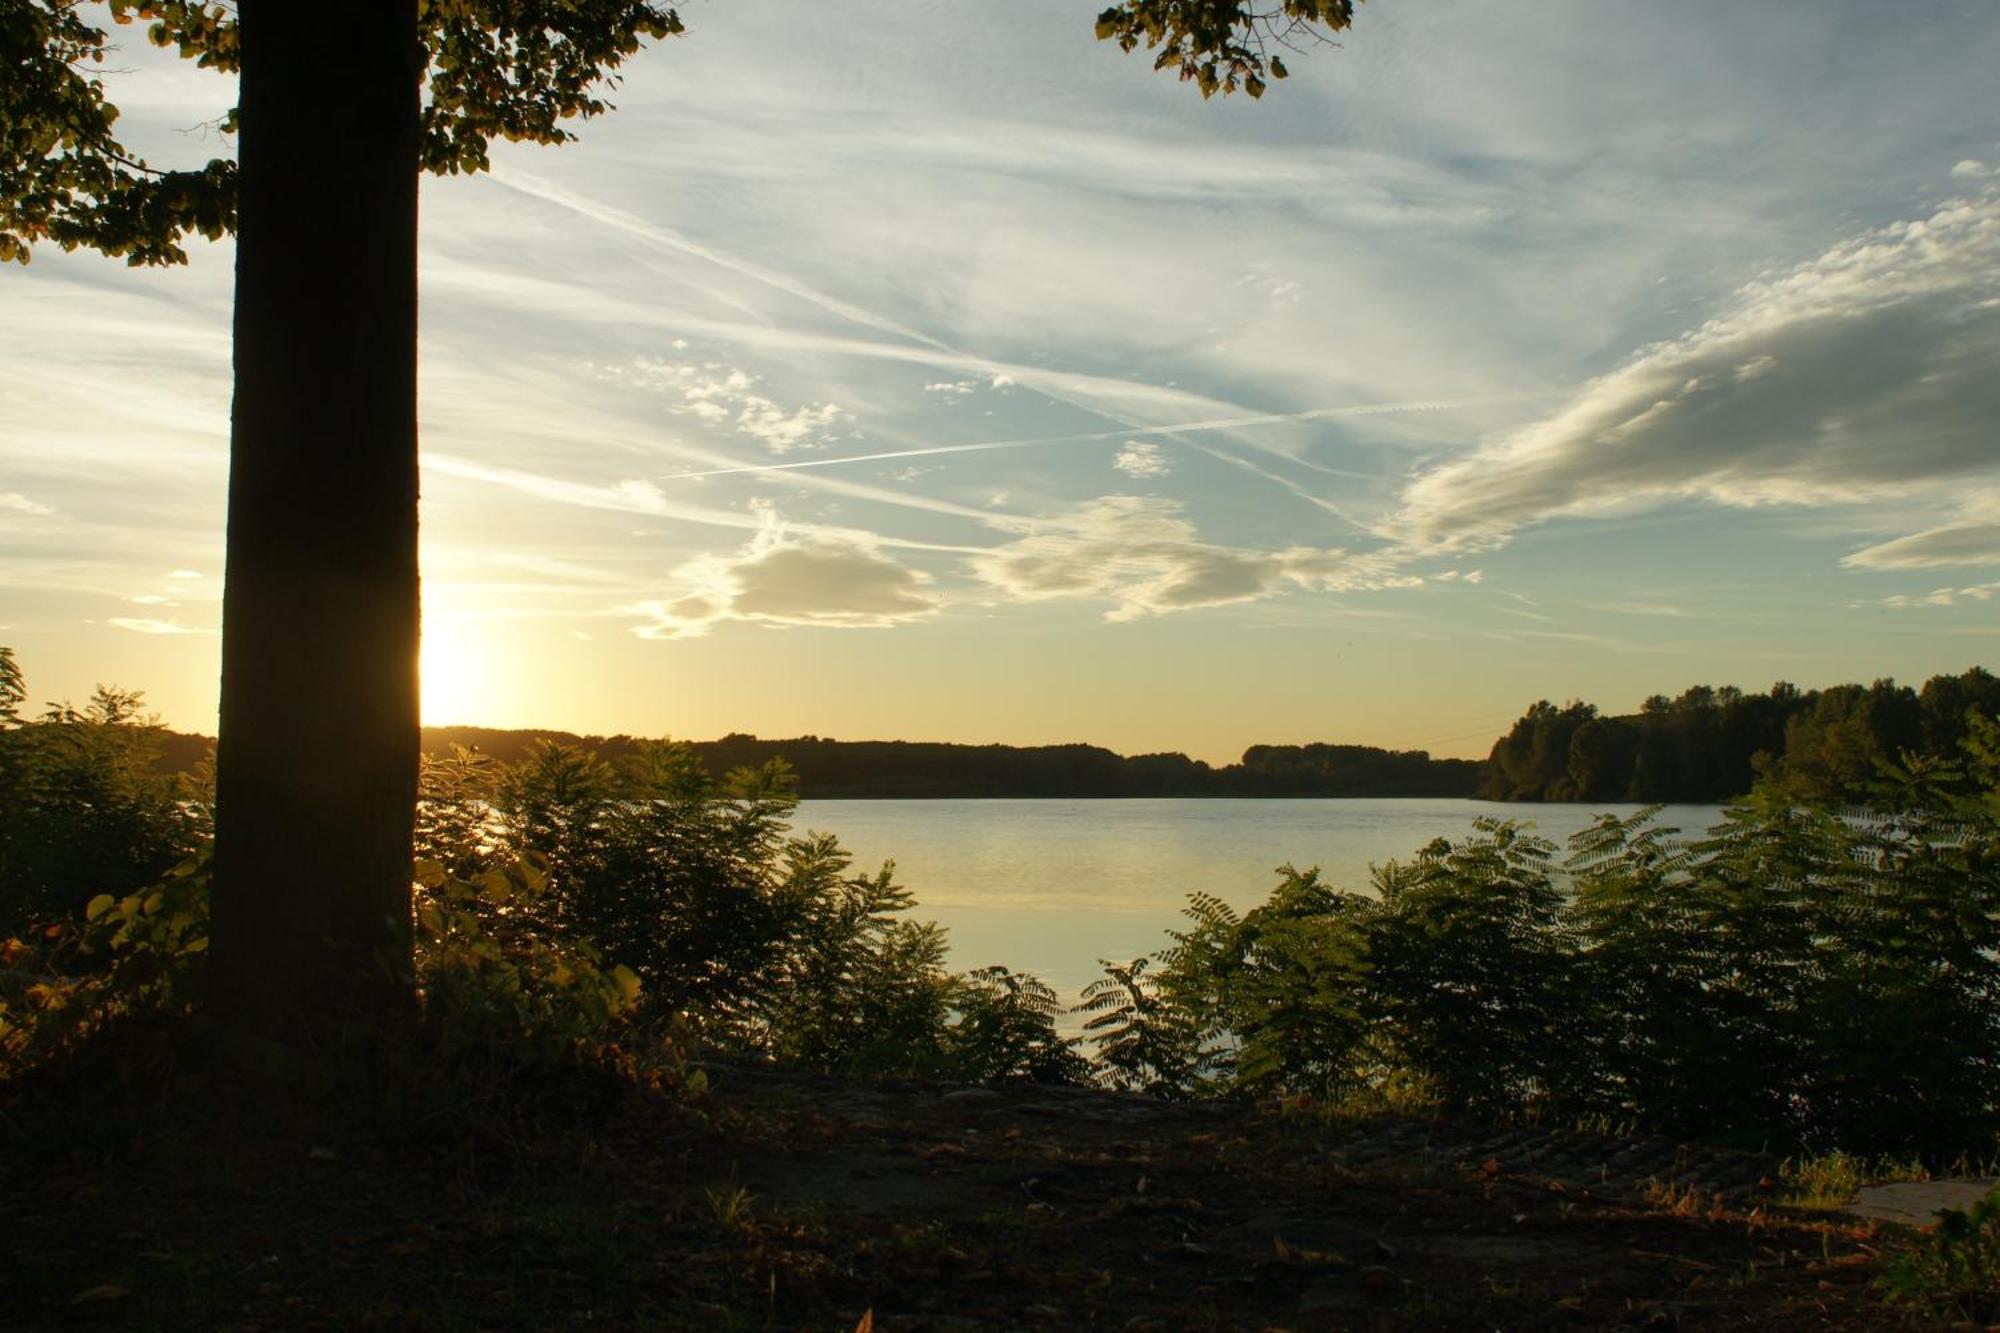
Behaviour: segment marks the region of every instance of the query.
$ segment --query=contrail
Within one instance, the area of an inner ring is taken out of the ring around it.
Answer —
[[[700,243],[623,210],[571,192],[528,173],[511,170],[488,172],[502,186],[575,212],[663,248],[694,257],[783,292],[849,321],[944,351],[957,350],[920,331],[839,298],[781,272]]]
[[[980,374],[1008,373],[1034,392],[1121,425],[1117,430],[1039,439],[1011,440],[721,468],[670,475],[669,480],[689,480],[715,476],[819,469],[849,463],[1048,446],[1138,437],[1232,430],[1262,425],[1383,414],[1442,410],[1496,400],[1488,398],[1451,402],[1412,402],[1314,409],[1296,413],[1254,414],[1165,425],[1139,425],[1121,411],[1096,400],[1080,380],[1100,394],[1110,391],[1096,378],[1025,366],[1006,366],[972,354],[906,324],[840,298],[788,274],[694,240],[625,211],[566,190],[530,174],[510,171],[489,173],[503,186],[574,212],[663,248],[699,259],[806,302],[836,316],[903,341],[907,346],[883,350],[913,361],[963,362]],[[1243,467],[1354,526],[1365,527],[1302,486],[1214,446],[1190,446]],[[1289,462],[1324,475],[1375,481],[1375,476],[1308,462],[1274,450],[1267,450]],[[1131,381],[1117,381],[1129,391],[1189,398],[1228,408],[1234,404]]]
[[[1451,410],[1503,400],[1514,395],[1493,396],[1451,401],[1426,400],[1319,408],[1292,413],[1271,413],[1045,437],[1011,439],[771,463],[752,464],[668,474],[663,481],[820,468],[865,462],[1118,440],[1144,436],[1166,436],[1351,417]],[[1374,474],[1321,468],[1325,473],[1375,481]]]
[[[449,454],[425,451],[421,463],[427,471],[495,485],[547,501],[595,509],[665,518],[688,523],[755,532],[763,529],[769,521],[759,514],[706,508],[668,499],[650,483],[633,479],[609,487],[576,482],[510,468],[494,467]],[[792,530],[905,549],[956,554],[982,554],[983,548],[892,538],[861,529],[794,521],[785,525]],[[947,511],[984,519],[984,513],[955,506]]]

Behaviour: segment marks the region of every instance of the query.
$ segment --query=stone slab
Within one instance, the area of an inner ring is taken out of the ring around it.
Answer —
[[[1857,1216],[1915,1227],[1929,1227],[1937,1221],[1938,1214],[1947,1209],[1968,1210],[1991,1191],[2000,1180],[1983,1179],[1904,1182],[1861,1187],[1845,1211]]]

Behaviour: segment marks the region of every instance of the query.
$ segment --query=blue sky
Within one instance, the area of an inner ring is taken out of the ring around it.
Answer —
[[[1342,44],[1302,55],[1263,101],[1211,102],[1091,38],[1089,6],[745,2],[687,7],[688,36],[637,58],[610,114],[564,150],[504,149],[491,177],[424,182],[423,321],[427,713],[432,720],[707,736],[725,731],[1029,742],[1079,739],[1226,760],[1250,742],[1332,739],[1477,754],[1533,698],[1585,696],[1616,712],[1696,682],[1813,685],[1992,665],[2000,608],[2000,12],[1990,4],[1865,5],[1369,2]],[[229,246],[166,274],[48,248],[0,281],[0,624],[40,697],[81,696],[100,678],[140,687],[173,724],[213,726],[228,398]],[[110,89],[130,138],[162,161],[227,150],[199,127],[229,100],[223,81],[133,48]]]

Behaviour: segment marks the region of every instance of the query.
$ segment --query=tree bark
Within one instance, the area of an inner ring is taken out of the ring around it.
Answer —
[[[408,1002],[411,990],[410,864],[418,763],[417,203],[420,53],[414,0],[367,0],[333,9],[285,0],[241,0],[240,193],[234,331],[234,370],[213,897],[212,976],[215,1013],[276,1036],[317,1041]]]

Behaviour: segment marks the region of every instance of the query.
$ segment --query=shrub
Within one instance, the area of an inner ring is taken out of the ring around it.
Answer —
[[[463,751],[426,764],[418,850],[441,867],[485,874],[506,858],[533,858],[542,878],[515,906],[521,924],[548,939],[567,939],[637,979],[647,1020],[680,1025],[705,1041],[855,1073],[909,1073],[967,1079],[1081,1079],[1085,1063],[1056,1035],[1054,995],[1033,978],[996,969],[955,977],[944,967],[944,935],[936,926],[905,919],[913,900],[887,865],[874,875],[853,874],[849,856],[830,835],[791,836],[786,822],[796,807],[795,780],[782,760],[712,779],[688,746],[642,741],[615,768],[574,746],[540,743],[517,765],[496,765]]]
[[[141,713],[141,695],[100,686],[85,709],[54,705],[39,720],[15,725],[0,721],[0,931],[77,913],[97,894],[121,897],[151,883],[196,852],[208,836],[210,803],[202,773],[191,777],[157,772],[161,750],[157,726]]]
[[[1082,1084],[1093,1080],[1088,1060],[1079,1053],[1076,1042],[1059,1036],[1055,1022],[1064,1009],[1054,991],[1034,976],[992,965],[955,978],[947,999],[952,1016],[944,1032],[942,1071],[948,1077],[971,1082],[1024,1081],[1045,1084]]]
[[[1971,715],[1963,765],[1916,762],[1883,766],[1871,810],[1841,814],[1796,805],[1776,790],[1761,790],[1692,842],[1640,816],[1604,819],[1575,837],[1560,867],[1553,845],[1512,824],[1479,821],[1472,835],[1376,871],[1377,900],[1338,892],[1287,866],[1270,901],[1242,915],[1207,894],[1190,898],[1188,926],[1152,957],[1107,968],[1078,1006],[1107,1081],[1169,1096],[1305,1094],[1322,1099],[1421,1087],[1445,1106],[1509,1114],[1551,1113],[1824,1151],[1948,1159],[1992,1145],[2000,1120],[2000,826],[2000,725]]]
[[[1438,839],[1408,864],[1389,863],[1375,873],[1382,904],[1369,926],[1368,953],[1373,965],[1371,998],[1393,1061],[1435,1088],[1447,1107],[1491,1109],[1524,1108],[1545,1101],[1565,1080],[1569,1060],[1576,947],[1564,909],[1565,896],[1550,872],[1555,846],[1510,823],[1481,819],[1473,836],[1455,844]]]
[[[1985,1326],[2000,1312],[2000,1190],[1994,1190],[1968,1210],[1946,1209],[1936,1226],[1914,1246],[1890,1256],[1878,1286],[1893,1300]]]

